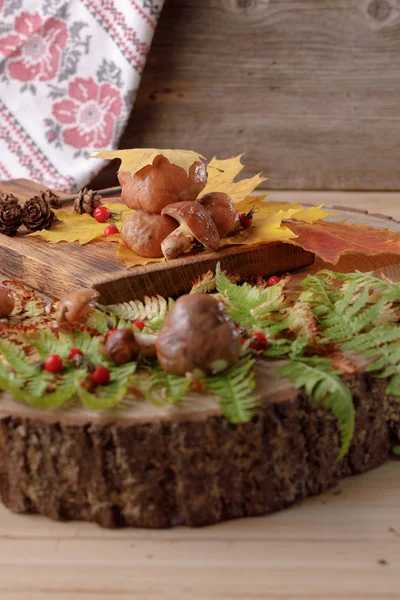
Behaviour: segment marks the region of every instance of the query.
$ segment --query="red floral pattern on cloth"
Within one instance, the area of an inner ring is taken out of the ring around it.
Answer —
[[[98,86],[92,78],[87,79],[77,78],[69,84],[68,94],[69,98],[53,104],[53,114],[57,121],[64,125],[62,136],[65,143],[80,149],[88,147],[99,148],[108,146],[112,139],[116,120],[120,116],[122,108],[121,96],[118,90],[107,83]]]
[[[38,13],[31,14],[23,11],[14,21],[14,32],[0,39],[0,53],[7,59],[7,66],[10,77],[25,82],[37,79],[41,81],[48,81],[54,78],[58,70],[61,51],[65,48],[67,41],[67,27],[63,22],[53,17],[44,21]]]
[[[164,0],[42,0],[0,0],[0,189],[2,179],[23,177],[37,181],[51,188],[72,192],[83,187],[102,167],[104,163],[88,159],[94,149],[117,147],[118,141],[128,119],[157,21]]]

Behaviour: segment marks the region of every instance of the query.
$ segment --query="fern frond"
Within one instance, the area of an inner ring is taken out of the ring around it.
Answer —
[[[37,378],[37,380],[32,380],[24,390],[24,399],[26,403],[36,408],[43,409],[49,409],[61,406],[74,397],[80,387],[80,383],[84,378],[86,374],[85,370],[70,370],[62,378],[58,378],[54,392],[46,393],[46,387],[41,394],[38,387],[43,387],[45,383],[45,378]],[[40,384],[36,389],[35,384]],[[48,380],[47,385],[52,382]]]
[[[354,434],[355,412],[352,396],[350,391],[340,378],[341,371],[333,370],[330,361],[317,357],[309,358],[295,358],[278,368],[277,372],[279,376],[288,378],[297,389],[304,388],[307,395],[313,398],[317,403],[322,404],[334,414],[338,421],[341,434],[341,447],[339,455],[340,460],[347,452]]]
[[[360,353],[363,353],[373,348],[378,348],[383,345],[395,341],[400,341],[400,327],[396,325],[384,327],[375,327],[368,332],[362,333],[341,345],[342,349],[347,349],[354,350]]]
[[[275,285],[267,288],[253,287],[246,283],[242,285],[236,285],[231,282],[221,270],[219,263],[216,270],[216,277],[217,291],[224,297],[227,311],[234,320],[240,323],[243,328],[250,328],[256,326],[262,327],[268,317],[270,317],[272,312],[278,311],[283,307],[284,297],[282,290],[285,284],[285,279]]]
[[[289,330],[301,337],[310,340],[314,340],[317,334],[317,324],[313,313],[309,304],[299,300],[294,303],[294,305],[285,309],[285,313],[287,320],[287,326]]]
[[[43,315],[45,311],[45,304],[43,299],[39,298],[28,301],[23,310],[23,317],[25,318],[38,317]]]
[[[108,314],[98,309],[93,309],[86,318],[86,326],[98,332],[103,335],[106,335],[111,328],[117,328],[117,319],[116,315],[112,314]]]
[[[31,363],[22,348],[15,344],[5,339],[0,339],[0,354],[12,369],[21,377],[28,377],[35,373],[37,367]]]
[[[174,375],[168,374],[161,368],[157,368],[152,373],[149,378],[144,389],[144,393],[147,400],[153,404],[160,406],[170,404],[177,404],[188,391],[191,384],[190,380],[187,378]]]
[[[155,297],[145,297],[144,302],[138,301],[133,301],[115,305],[110,305],[104,308],[104,310],[128,321],[141,320],[148,323],[149,326],[154,330],[159,330],[168,311],[172,307],[175,302],[171,299],[167,300],[159,295]]]
[[[105,386],[98,386],[93,394],[80,384],[77,389],[77,394],[84,406],[91,410],[107,410],[113,408],[122,402],[127,394],[130,383],[130,376],[134,374],[137,364],[131,363],[120,367],[111,369],[111,380],[109,384]]]
[[[191,294],[206,293],[212,292],[216,287],[216,277],[214,273],[210,270],[201,276],[200,276],[193,282],[192,287],[189,293]]]
[[[238,424],[248,422],[254,416],[254,411],[258,404],[258,398],[252,393],[255,387],[255,378],[253,369],[254,359],[242,359],[233,367],[226,371],[214,376],[208,377],[203,380],[210,391],[219,397],[220,407],[223,414],[230,422]]]
[[[67,345],[63,339],[59,339],[56,335],[47,330],[40,330],[38,337],[32,341],[32,344],[36,349],[41,359],[46,359],[49,355],[56,354],[60,355],[64,360],[68,354],[69,350]]]

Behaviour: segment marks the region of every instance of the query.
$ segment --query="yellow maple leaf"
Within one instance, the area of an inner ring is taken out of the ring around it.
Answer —
[[[40,236],[50,243],[69,242],[76,242],[82,245],[86,244],[97,238],[104,237],[104,230],[107,224],[103,223],[99,223],[91,216],[87,214],[81,215],[72,210],[65,210],[61,209],[54,211],[60,222],[53,225],[50,230],[42,230],[31,233],[29,236]],[[118,215],[118,224],[120,227],[124,220],[132,211],[120,202],[108,202],[103,204],[109,208],[110,212]]]
[[[205,157],[198,153],[190,150],[158,149],[126,149],[124,150],[100,150],[96,151],[92,158],[101,158],[109,160],[117,158],[121,159],[121,164],[118,170],[124,170],[129,171],[134,174],[144,167],[151,164],[156,156],[161,154],[173,164],[183,168],[188,173],[191,166],[194,162],[205,160]]]
[[[145,265],[150,263],[161,262],[165,260],[164,258],[148,258],[142,257],[136,254],[131,250],[120,240],[119,246],[117,252],[117,257],[121,258],[124,262],[127,267],[133,267],[141,265]]]
[[[254,215],[252,225],[249,229],[242,230],[236,235],[223,240],[223,245],[238,244],[250,245],[276,241],[286,241],[295,238],[292,231],[284,225],[282,225],[282,221],[293,219],[300,220],[310,223],[332,214],[322,210],[321,206],[317,207],[304,208],[298,204],[268,202],[264,201],[265,195],[247,197],[236,205],[237,211],[247,213],[254,208]]]
[[[206,186],[201,195],[212,192],[223,192],[229,195],[235,204],[239,203],[266,179],[259,174],[247,179],[243,179],[236,182],[234,180],[244,167],[241,161],[242,154],[228,159],[220,160],[214,157],[207,166],[208,174],[208,181]]]
[[[292,218],[298,221],[302,221],[308,223],[312,223],[320,219],[322,219],[328,216],[335,216],[337,213],[329,212],[322,209],[323,205],[322,205],[305,208],[300,206],[300,209]]]

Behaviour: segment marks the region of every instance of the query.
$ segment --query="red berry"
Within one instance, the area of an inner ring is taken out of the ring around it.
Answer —
[[[102,223],[106,222],[109,218],[111,213],[109,209],[105,206],[100,206],[94,209],[93,216],[97,222]]]
[[[106,337],[108,337],[118,330],[119,329],[113,328],[111,329],[109,329],[108,333],[107,331]]]
[[[75,356],[80,355],[81,355],[82,357],[83,353],[79,348],[72,348],[69,353],[68,357],[67,358],[68,361],[72,360]]]
[[[119,229],[114,225],[109,225],[105,228],[104,233],[104,237],[107,237],[111,235],[118,234],[119,234]]]
[[[60,356],[56,354],[53,354],[48,357],[44,362],[44,366],[45,370],[51,373],[57,373],[62,370],[63,366],[63,362]]]
[[[267,286],[270,287],[275,285],[280,282],[280,278],[279,277],[274,275],[275,276],[271,276],[267,281]]]
[[[253,207],[246,213],[239,213],[239,219],[242,226],[245,229],[249,228],[252,224],[255,211],[256,211],[255,207]]]
[[[110,372],[108,368],[103,366],[97,366],[94,370],[89,376],[91,381],[96,385],[105,385],[109,383],[110,379]]]
[[[143,321],[140,320],[136,320],[132,322],[132,325],[137,328],[141,331],[144,329],[145,325]]]
[[[253,349],[258,351],[262,351],[266,349],[268,345],[268,343],[266,337],[264,333],[258,332],[260,333],[255,333],[251,336],[250,341],[249,347]]]
[[[242,226],[245,229],[249,228],[252,224],[253,219],[252,217],[248,217],[246,213],[240,213],[239,215],[239,219]]]

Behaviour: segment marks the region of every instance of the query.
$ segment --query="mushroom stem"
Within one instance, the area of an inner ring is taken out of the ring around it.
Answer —
[[[135,339],[138,345],[139,349],[139,356],[142,357],[148,357],[148,358],[156,356],[156,350],[155,346],[158,335],[154,334],[135,333]]]
[[[191,247],[194,237],[191,231],[185,222],[182,222],[179,227],[166,237],[161,244],[162,253],[167,260],[170,260],[175,258],[182,254]]]
[[[236,235],[240,230],[242,228],[240,220],[238,213],[236,213],[235,219],[233,224],[231,228],[226,237],[230,237]]]

